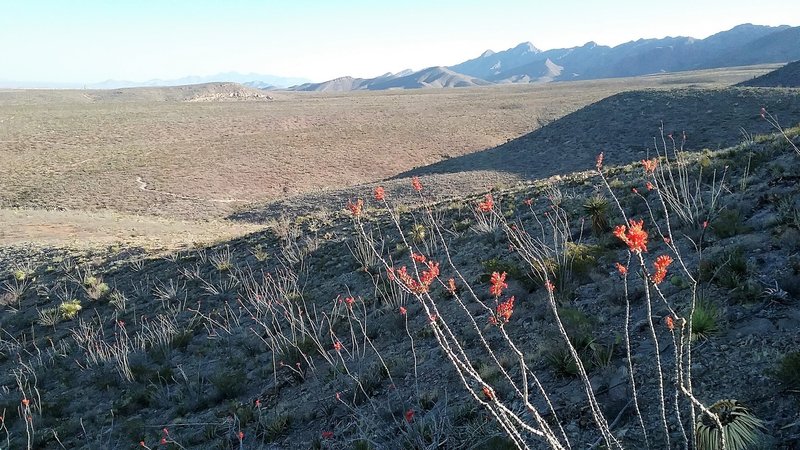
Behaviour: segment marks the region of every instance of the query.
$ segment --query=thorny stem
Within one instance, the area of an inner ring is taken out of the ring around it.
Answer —
[[[623,276],[624,295],[626,307],[625,318],[625,334],[626,356],[628,363],[628,368],[633,398],[634,406],[642,431],[645,440],[646,448],[650,448],[649,440],[639,404],[633,365],[630,338],[630,315],[631,309],[628,288],[628,284],[627,269],[630,265],[630,252],[625,266],[626,270]]]

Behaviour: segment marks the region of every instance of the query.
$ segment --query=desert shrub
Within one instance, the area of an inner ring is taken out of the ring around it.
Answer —
[[[268,442],[273,442],[287,432],[291,424],[291,417],[287,412],[277,407],[275,410],[258,415],[256,423],[256,434]]]
[[[719,330],[718,323],[719,312],[717,306],[707,300],[705,301],[699,301],[692,316],[692,340],[706,339]]]
[[[62,320],[62,316],[61,311],[57,308],[46,308],[38,311],[38,323],[43,326],[54,326]]]
[[[568,272],[577,276],[583,277],[592,269],[596,267],[597,263],[597,259],[601,253],[602,249],[596,245],[590,245],[570,242],[565,245],[565,255],[568,266],[569,264]]]
[[[270,255],[266,249],[262,244],[258,244],[250,248],[250,252],[256,260],[260,262],[264,262],[269,259]]]
[[[525,271],[517,264],[513,262],[492,258],[481,262],[484,272],[479,279],[483,283],[488,282],[493,272],[503,273],[504,272],[508,274],[508,276],[518,281],[523,282],[529,279]]]
[[[573,308],[561,307],[559,311],[559,316],[566,330],[570,342],[577,352],[584,367],[589,370],[595,367],[603,367],[609,364],[613,356],[615,348],[614,344],[607,345],[599,341],[594,335],[594,323],[586,314],[579,310]],[[577,363],[571,354],[567,345],[563,341],[553,344],[545,354],[545,359],[550,366],[559,376],[576,377],[579,373]]]
[[[781,198],[776,205],[776,210],[780,223],[800,229],[800,209],[795,206],[794,196]]]
[[[106,283],[102,281],[102,278],[93,276],[88,274],[83,281],[83,287],[86,294],[91,300],[98,300],[106,296],[110,291],[110,287]]]
[[[800,352],[791,352],[784,355],[777,367],[771,374],[782,383],[785,388],[796,391],[800,391]]]
[[[220,400],[236,398],[239,395],[245,391],[247,378],[243,369],[237,368],[219,372],[214,374],[210,378],[211,383],[216,389]]]
[[[65,301],[60,304],[58,308],[60,314],[63,319],[70,320],[76,317],[78,313],[82,308],[80,301],[75,299],[69,301]]]
[[[717,236],[721,238],[729,238],[743,233],[749,231],[749,227],[744,224],[742,214],[739,209],[723,209],[719,214],[719,215],[711,224],[711,231]]]
[[[702,261],[700,265],[700,277],[702,281],[709,281],[722,287],[730,289],[738,288],[741,283],[750,273],[749,267],[746,258],[742,249],[738,247],[721,253],[711,259]]]

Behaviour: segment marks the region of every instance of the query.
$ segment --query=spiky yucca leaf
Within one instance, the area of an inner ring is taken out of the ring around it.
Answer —
[[[723,428],[722,431],[712,418],[705,414],[698,417],[695,427],[697,441],[696,450],[717,450],[722,449],[722,432],[724,431],[727,450],[745,450],[754,446],[761,440],[764,429],[763,421],[754,416],[750,411],[736,400],[720,400],[712,405],[709,410],[718,416]]]
[[[609,228],[607,216],[607,213],[609,206],[608,200],[600,195],[595,195],[587,200],[583,206],[585,211],[591,219],[592,230],[595,236],[599,236]]]

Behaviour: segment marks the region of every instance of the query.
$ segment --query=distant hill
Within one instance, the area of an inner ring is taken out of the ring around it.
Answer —
[[[429,87],[444,88],[478,86],[492,84],[484,80],[458,73],[444,67],[439,66],[429,68],[403,76],[393,78],[372,83],[368,88],[372,90],[393,89],[401,88],[404,89]]]
[[[449,67],[433,67],[409,74],[387,74],[374,78],[360,78],[344,77],[321,83],[311,83],[295,86],[291,90],[312,91],[335,91],[456,87],[509,83],[535,83],[625,77],[672,72],[784,62],[800,59],[800,27],[779,26],[775,27],[749,24],[744,24],[702,39],[687,37],[668,37],[660,39],[641,39],[611,47],[589,42],[582,46],[542,51],[528,41],[506,50],[498,52],[487,50],[477,57]]]
[[[141,101],[188,102],[245,101],[264,101],[272,99],[268,92],[235,83],[204,83],[181,86],[124,88],[116,89],[99,89],[72,91],[79,94],[89,102],[137,102]]]
[[[800,60],[784,66],[776,70],[756,78],[739,83],[738,86],[767,87],[800,87]]]
[[[444,67],[432,67],[415,72],[408,70],[394,74],[388,73],[375,78],[366,79],[362,78],[342,77],[320,83],[308,83],[290,88],[290,90],[301,91],[330,92],[338,92],[360,90],[413,89],[430,87],[441,88],[479,86],[493,84],[481,79],[461,74]]]
[[[87,85],[88,88],[97,89],[112,89],[130,87],[180,86],[185,85],[219,82],[228,82],[244,84],[247,83],[258,83],[274,87],[287,87],[298,84],[308,82],[307,79],[295,77],[286,77],[264,74],[251,73],[245,74],[234,72],[226,72],[207,76],[189,76],[176,79],[154,79],[146,81],[135,81],[107,80],[102,82]]]
[[[111,89],[145,87],[180,86],[209,83],[237,83],[261,89],[283,88],[308,82],[306,78],[286,77],[253,73],[243,74],[236,72],[227,72],[206,76],[190,76],[174,79],[153,79],[145,81],[109,80],[93,83],[32,82],[24,82],[0,79],[0,88],[49,89]]]

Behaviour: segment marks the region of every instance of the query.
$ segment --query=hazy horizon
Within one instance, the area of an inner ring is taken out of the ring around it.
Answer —
[[[111,80],[142,82],[154,79],[171,79],[231,72],[260,74],[323,81],[342,76],[372,77],[388,72],[455,64],[478,56],[485,50],[501,51],[527,41],[543,50],[580,46],[590,41],[612,46],[638,39],[689,36],[700,39],[743,23],[774,26],[788,24],[780,1],[765,1],[756,11],[743,1],[673,2],[667,12],[630,0],[588,5],[572,0],[537,6],[518,0],[501,1],[490,8],[472,1],[443,1],[433,5],[417,0],[408,1],[400,8],[353,0],[335,4],[301,1],[286,6],[249,0],[233,1],[217,7],[212,1],[176,1],[164,6],[155,1],[126,2],[86,1],[76,5],[51,0],[9,1],[0,17],[0,54],[6,63],[0,70],[0,80],[25,83],[91,84]]]

